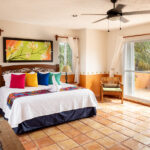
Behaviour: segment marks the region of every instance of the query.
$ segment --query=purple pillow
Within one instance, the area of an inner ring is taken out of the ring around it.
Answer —
[[[11,77],[10,88],[19,88],[24,89],[25,85],[25,74],[18,75],[12,74],[11,73]]]

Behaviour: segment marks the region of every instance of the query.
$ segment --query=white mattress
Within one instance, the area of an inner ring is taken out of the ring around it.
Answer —
[[[63,91],[38,95],[21,97],[20,98],[16,98],[13,104],[11,110],[7,105],[7,99],[10,93],[12,93],[16,92],[16,93],[28,91],[34,91],[42,89],[47,89],[51,87],[49,86],[40,86],[38,87],[27,87],[24,89],[13,89],[5,87],[1,87],[0,90],[0,108],[4,111],[5,115],[5,116],[8,120],[8,122],[12,128],[18,127],[19,124],[26,120],[28,120],[36,117],[48,115],[65,111],[73,110],[81,108],[90,107],[95,107],[97,106],[97,102],[94,94],[91,90],[85,89],[80,89],[68,91]],[[69,87],[74,85],[65,84],[61,84],[61,87]]]

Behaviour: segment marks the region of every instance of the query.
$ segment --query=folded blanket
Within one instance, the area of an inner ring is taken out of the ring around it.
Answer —
[[[8,98],[7,99],[7,104],[10,109],[11,109],[11,108],[13,104],[15,99],[21,97],[27,96],[31,96],[43,94],[49,93],[58,92],[58,91],[57,87],[55,90],[55,87],[52,88],[44,90],[31,91],[18,93],[13,93],[9,94]],[[81,89],[81,87],[68,87],[66,88],[62,88],[58,90],[60,91],[68,91],[72,90]]]

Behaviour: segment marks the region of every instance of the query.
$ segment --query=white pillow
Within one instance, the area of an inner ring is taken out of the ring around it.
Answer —
[[[55,78],[54,74],[52,77],[53,85],[51,88],[51,92],[56,92],[60,91],[60,87],[56,81]]]
[[[9,88],[10,86],[11,78],[11,74],[20,75],[25,73],[10,73],[8,74],[4,74],[3,77],[5,84],[5,86]]]

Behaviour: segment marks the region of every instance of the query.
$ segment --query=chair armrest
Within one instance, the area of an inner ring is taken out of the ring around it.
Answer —
[[[123,86],[123,83],[121,82],[118,83],[122,86]]]
[[[124,87],[123,83],[119,82],[121,90],[122,89],[123,91],[123,85]]]

